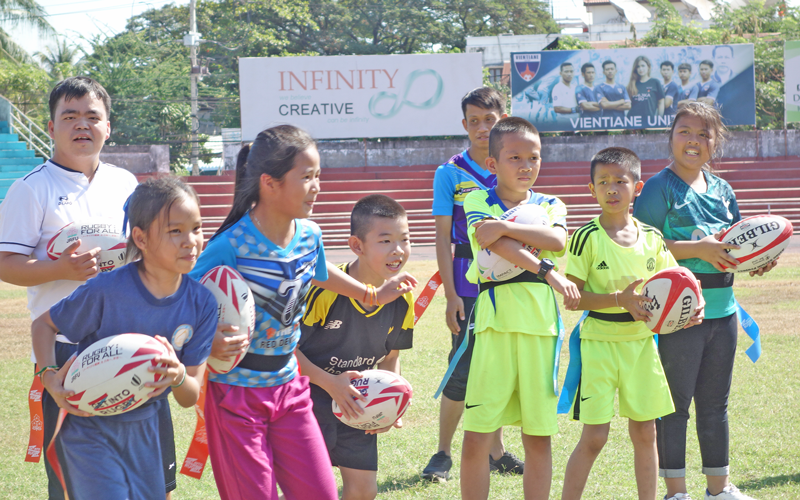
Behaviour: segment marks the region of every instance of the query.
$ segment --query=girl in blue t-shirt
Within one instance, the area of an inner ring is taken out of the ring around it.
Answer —
[[[139,185],[126,203],[126,213],[131,229],[127,250],[129,264],[89,280],[34,321],[32,327],[33,349],[43,369],[39,372],[44,386],[67,415],[57,440],[69,481],[70,497],[77,499],[117,498],[140,499],[164,498],[165,484],[160,441],[158,412],[170,389],[180,406],[192,407],[198,399],[206,363],[217,326],[217,305],[212,293],[193,280],[183,278],[194,266],[203,244],[199,200],[192,188],[175,178],[150,179]],[[150,370],[163,376],[158,382],[144,383],[153,389],[144,405],[117,415],[87,418],[91,415],[72,406],[67,400],[75,392],[65,390],[63,384],[75,355],[60,370],[55,365],[55,339],[58,332],[79,345],[79,353],[100,339],[131,332],[153,336],[167,348],[169,355],[155,358],[156,364]]]
[[[685,479],[685,455],[687,426],[691,401],[695,401],[697,434],[701,452],[703,471],[707,480],[706,500],[752,500],[729,483],[729,442],[727,410],[737,338],[736,304],[732,288],[734,274],[723,271],[725,267],[734,268],[739,263],[725,251],[739,247],[719,241],[720,233],[741,219],[733,190],[727,182],[711,173],[708,164],[720,154],[726,130],[718,110],[703,103],[690,102],[678,111],[673,122],[669,140],[672,163],[646,182],[632,214],[641,221],[662,231],[667,245],[679,264],[691,270],[700,281],[706,306],[702,323],[659,338],[659,352],[677,411],[656,421],[660,475],[665,478],[667,490],[666,500],[689,500]],[[750,275],[766,273],[775,266],[774,262]]]
[[[642,126],[646,128],[656,126],[654,122],[648,123],[647,117],[663,116],[665,107],[664,105],[665,95],[663,87],[658,79],[651,77],[652,64],[649,58],[645,56],[639,56],[634,60],[630,80],[627,88],[631,101],[631,107],[628,113],[628,117],[642,116]]]
[[[326,264],[319,226],[308,220],[319,191],[320,159],[314,140],[304,131],[291,125],[281,125],[262,131],[253,143],[240,151],[237,162],[235,195],[231,211],[205,250],[191,276],[199,278],[212,267],[225,264],[236,268],[248,283],[256,300],[256,329],[250,342],[226,324],[216,336],[212,356],[223,359],[247,351],[240,363],[227,374],[209,374],[205,415],[210,457],[220,496],[223,500],[244,498],[277,499],[277,483],[287,499],[336,499],[338,495],[327,449],[312,410],[308,378],[299,376],[294,352],[300,336],[300,323],[305,307],[304,297],[312,283],[369,304],[391,302],[412,289],[416,282],[409,274],[402,273],[378,288],[358,282],[335,266]]]

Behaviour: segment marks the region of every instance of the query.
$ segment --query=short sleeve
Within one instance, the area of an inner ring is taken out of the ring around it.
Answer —
[[[105,280],[94,278],[81,285],[68,296],[53,306],[50,310],[51,319],[61,334],[65,336],[70,342],[77,343],[100,329],[104,306],[104,295],[101,285]]]
[[[678,266],[677,262],[673,255],[669,250],[663,240],[662,236],[658,234],[657,239],[656,271]]]
[[[565,274],[570,275],[585,282],[588,281],[589,272],[591,268],[594,251],[593,250],[593,239],[591,236],[591,230],[586,226],[583,227],[588,229],[585,232],[580,229],[574,232],[572,237],[567,245],[567,264]]]
[[[576,92],[576,99],[579,104],[583,102],[586,102],[587,100],[584,93],[584,88],[582,85]]]
[[[699,90],[699,86],[697,85],[693,85],[695,86],[692,86],[689,93],[688,100],[696,100],[698,95]]]
[[[679,87],[673,82],[671,82],[666,93],[666,95],[673,98],[673,102],[676,99],[679,93]]]
[[[711,79],[711,83],[707,97],[710,97],[716,99],[718,95],[720,88],[719,84],[715,81]]]
[[[630,102],[631,100],[628,92],[626,87],[623,87],[623,97],[625,101]]]
[[[302,325],[310,327],[325,322],[329,310],[338,295],[335,293],[316,286],[312,286],[307,293],[306,298],[306,309],[302,319]]]
[[[323,244],[322,239],[320,234],[318,242],[318,251],[314,279],[321,282],[323,281],[327,281],[329,276],[327,269],[327,263]]]
[[[213,341],[217,327],[218,319],[218,312],[217,303],[212,294],[203,288],[198,295],[202,298],[202,302],[198,307],[198,319],[195,332],[190,341],[185,344],[181,350],[180,357],[181,362],[186,366],[197,366],[205,362],[210,354]]]
[[[484,219],[493,217],[488,211],[488,206],[485,201],[485,192],[479,191],[473,191],[466,196],[464,203],[464,209],[467,220],[468,237],[473,248],[473,254],[478,243],[474,239],[475,228],[474,224]]]
[[[735,194],[731,186],[725,181],[727,194],[729,202],[728,209],[732,216],[731,224],[734,224],[738,222],[742,219],[738,203],[736,199]]]
[[[44,209],[37,199],[30,186],[18,179],[9,189],[4,200],[0,205],[0,251],[30,256],[42,237],[42,223],[44,216]]]
[[[666,192],[663,188],[658,175],[646,181],[639,197],[636,198],[633,209],[633,216],[645,224],[652,226],[661,231],[664,229],[669,208],[669,205]]]
[[[656,98],[657,100],[664,99],[666,95],[665,92],[663,85],[659,82],[656,82],[655,88],[656,92]]]
[[[414,309],[414,302],[413,295],[409,292],[403,296],[407,304],[406,311],[403,320],[401,330],[392,346],[390,346],[391,350],[403,350],[413,348]]]
[[[552,227],[559,226],[567,230],[567,223],[566,219],[567,213],[567,207],[560,199],[556,198],[552,202],[545,207]]]
[[[189,273],[189,277],[198,281],[210,270],[215,267],[222,265],[227,265],[236,268],[236,255],[235,250],[228,240],[227,235],[223,233],[212,239],[201,253],[193,270]]]
[[[450,170],[446,164],[438,167],[435,173],[433,187],[434,191],[433,196],[432,215],[437,216],[453,216],[455,181],[451,174]]]

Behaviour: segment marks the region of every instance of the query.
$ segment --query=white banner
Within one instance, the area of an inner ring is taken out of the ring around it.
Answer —
[[[278,124],[289,123],[303,128],[319,139],[363,138],[453,135],[464,135],[460,100],[467,92],[482,85],[482,59],[480,53],[457,54],[241,58],[239,62],[242,135],[244,140],[253,140],[260,131]]]
[[[785,62],[784,66],[785,80],[785,123],[800,122],[800,41],[785,41]]]

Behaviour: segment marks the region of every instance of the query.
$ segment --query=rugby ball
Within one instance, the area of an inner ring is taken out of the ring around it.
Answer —
[[[98,247],[102,250],[97,257],[97,264],[100,272],[107,272],[121,266],[125,263],[127,239],[121,234],[122,225],[111,219],[95,218],[71,222],[61,228],[49,241],[46,248],[48,257],[52,260],[57,260],[66,248],[78,240],[82,241],[75,253],[83,253]]]
[[[504,281],[515,277],[526,270],[517,266],[487,249],[478,252],[476,260],[479,273],[484,280],[493,281]],[[549,226],[549,218],[546,211],[542,206],[533,204],[526,204],[512,208],[504,213],[499,220],[505,220],[522,224]],[[519,242],[519,244],[538,258],[540,250]]]
[[[739,250],[728,250],[729,254],[738,260],[740,264],[736,269],[726,268],[726,272],[745,272],[754,271],[768,264],[779,257],[789,244],[793,231],[792,223],[783,217],[775,215],[757,215],[742,220],[732,226],[722,234],[721,241],[741,246]]]
[[[160,374],[148,371],[148,368],[157,364],[153,359],[157,356],[166,356],[170,353],[165,346],[154,338],[143,334],[127,333],[104,338],[92,344],[79,354],[71,366],[64,383],[64,389],[76,392],[66,400],[79,409],[97,416],[105,416],[116,415],[128,412],[138,407],[148,399],[147,395],[155,389],[143,385],[147,382],[156,382],[161,378]]]
[[[256,317],[254,297],[249,287],[239,272],[231,266],[222,265],[213,268],[206,273],[200,281],[205,287],[211,291],[217,301],[219,322],[231,324],[239,327],[239,331],[228,335],[240,335],[246,333],[251,340],[255,329],[255,323]],[[244,352],[227,361],[211,357],[206,360],[209,371],[219,374],[227,373],[237,366],[244,356]]]
[[[657,334],[666,334],[675,332],[685,327],[700,302],[701,290],[699,282],[689,270],[683,267],[673,267],[661,271],[653,275],[643,286],[641,294],[652,299],[650,303],[644,303],[643,307],[653,315],[646,323],[649,329]]]
[[[362,378],[352,379],[351,384],[366,398],[365,402],[356,402],[366,411],[357,418],[351,419],[345,418],[336,401],[332,401],[332,409],[334,414],[341,422],[356,429],[369,430],[381,429],[392,425],[403,415],[411,403],[412,393],[412,387],[405,379],[396,373],[384,370],[377,369],[362,371]]]

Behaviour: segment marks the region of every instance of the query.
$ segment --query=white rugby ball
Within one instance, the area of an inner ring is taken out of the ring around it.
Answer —
[[[644,303],[643,307],[652,313],[652,317],[645,323],[649,329],[657,334],[666,334],[675,332],[685,327],[700,302],[701,289],[698,281],[690,271],[683,267],[673,267],[661,271],[653,275],[643,286],[641,294],[652,299],[650,303]]]
[[[742,220],[732,226],[722,234],[721,241],[741,246],[739,250],[728,250],[729,254],[738,260],[740,264],[736,269],[726,268],[726,272],[747,272],[757,270],[778,258],[789,245],[793,230],[791,222],[783,217],[775,215],[757,215]]]
[[[218,319],[220,323],[228,323],[239,327],[238,332],[229,334],[232,336],[246,333],[251,340],[255,329],[256,314],[254,297],[249,287],[239,272],[231,266],[222,265],[213,268],[206,273],[200,281],[204,286],[212,292],[218,304]],[[227,361],[211,357],[206,360],[209,371],[219,374],[227,373],[240,363],[245,354],[240,354]]]
[[[363,371],[363,377],[351,380],[351,384],[366,398],[366,402],[356,401],[365,410],[364,414],[349,420],[345,417],[336,401],[332,401],[332,409],[335,416],[343,423],[354,428],[366,430],[372,430],[384,428],[392,425],[404,414],[411,402],[413,390],[410,384],[401,376],[386,370],[375,369]]]
[[[97,257],[97,264],[100,272],[107,272],[121,266],[125,263],[127,239],[121,234],[122,225],[112,219],[100,218],[90,218],[69,223],[60,229],[50,240],[47,245],[47,255],[52,260],[57,260],[66,248],[76,241],[82,241],[75,253],[83,253],[98,247],[102,250]]]
[[[65,379],[64,389],[76,392],[66,400],[81,410],[100,416],[118,415],[135,409],[147,400],[147,395],[155,389],[145,386],[145,382],[156,382],[162,377],[157,373],[149,372],[148,368],[156,365],[155,356],[168,355],[168,349],[154,338],[143,334],[127,333],[104,338],[90,345],[75,359]]]
[[[504,281],[515,277],[526,270],[517,266],[487,249],[483,249],[477,255],[477,267],[482,278],[489,281]],[[505,220],[522,224],[549,226],[549,218],[546,211],[542,206],[534,204],[526,204],[512,208],[504,213],[499,220]],[[519,244],[538,258],[540,250],[520,242]]]

